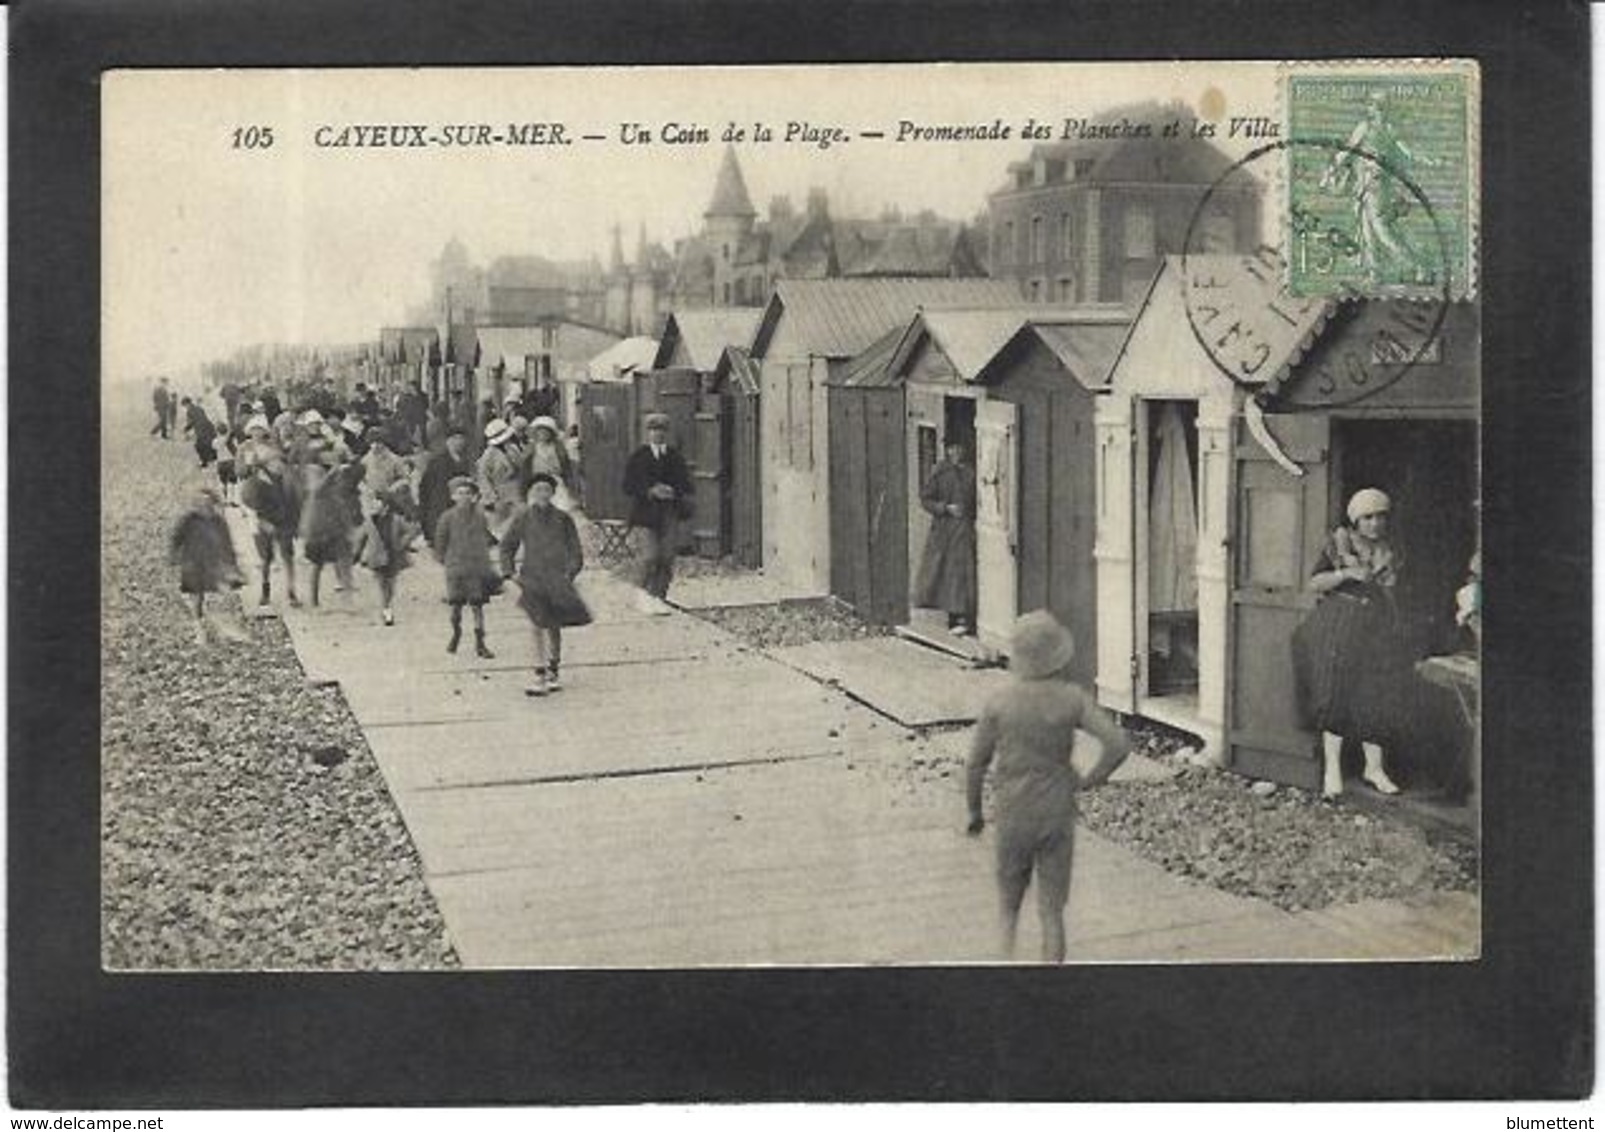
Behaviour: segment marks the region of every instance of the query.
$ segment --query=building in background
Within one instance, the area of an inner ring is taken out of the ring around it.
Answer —
[[[1117,108],[1085,123],[1085,133],[1113,135],[1035,145],[1027,158],[1009,165],[1007,182],[989,197],[988,266],[993,277],[1017,280],[1029,302],[1136,304],[1142,299],[1165,254],[1249,252],[1260,243],[1261,186],[1252,176],[1233,170],[1233,161],[1209,140],[1192,136],[1194,116],[1184,105],[1145,104]],[[1178,121],[1181,137],[1158,137],[1162,123]],[[1189,228],[1206,194],[1210,197],[1189,244]]]

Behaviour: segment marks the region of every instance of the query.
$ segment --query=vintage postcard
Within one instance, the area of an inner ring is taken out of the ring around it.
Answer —
[[[1470,60],[1327,60],[1315,62],[1021,63],[436,69],[111,70],[102,75],[102,966],[115,972],[1474,960],[1481,954],[1480,69]]]

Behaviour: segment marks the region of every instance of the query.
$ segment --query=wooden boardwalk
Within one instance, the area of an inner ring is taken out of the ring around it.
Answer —
[[[581,575],[597,624],[567,634],[562,692],[537,700],[523,695],[533,652],[528,625],[509,595],[488,607],[492,661],[473,658],[471,633],[456,656],[443,651],[448,630],[440,568],[422,555],[400,581],[396,627],[380,625],[371,579],[359,570],[359,593],[334,598],[321,610],[284,611],[286,623],[307,672],[339,682],[401,811],[460,956],[468,967],[618,967],[987,962],[996,960],[991,840],[965,837],[962,784],[949,759],[954,735],[920,738],[877,711],[685,613],[653,618],[635,611],[630,587],[600,571]],[[1366,955],[1350,922],[1320,923],[1183,881],[1083,829],[1071,902],[1071,959],[1098,961],[1320,958]],[[1028,896],[1019,953],[1028,960],[1038,948],[1034,908]]]

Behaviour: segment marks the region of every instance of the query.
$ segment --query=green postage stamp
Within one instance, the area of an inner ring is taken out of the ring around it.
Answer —
[[[1476,69],[1403,63],[1395,70],[1287,74],[1284,81],[1288,174],[1284,235],[1290,289],[1297,295],[1345,294],[1463,298],[1475,294],[1477,96]]]

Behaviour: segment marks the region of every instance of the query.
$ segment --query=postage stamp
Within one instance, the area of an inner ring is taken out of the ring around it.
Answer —
[[[1375,297],[1466,296],[1474,293],[1476,216],[1475,83],[1472,72],[1434,69],[1416,73],[1403,68],[1392,73],[1291,73],[1285,77],[1284,104],[1290,144],[1284,233],[1289,287],[1297,295],[1357,293]]]

